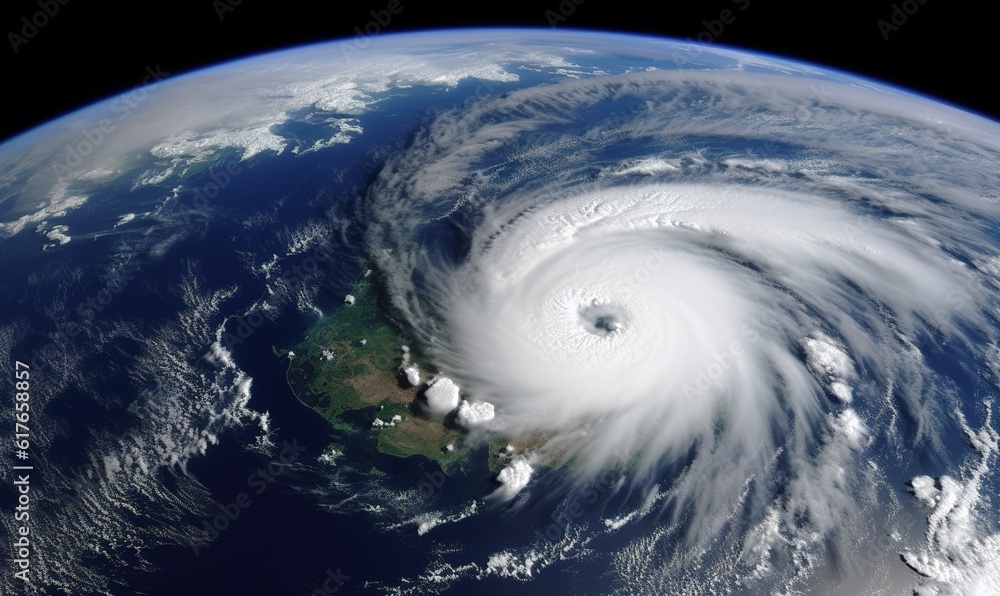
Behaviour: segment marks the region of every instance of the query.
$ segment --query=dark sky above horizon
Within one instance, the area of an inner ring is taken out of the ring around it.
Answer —
[[[719,0],[659,3],[654,13],[647,7],[606,0],[543,0],[515,4],[508,2],[468,3],[466,11],[412,0],[399,0],[401,8],[381,30],[387,33],[460,26],[519,26],[600,29],[689,38],[774,54],[853,72],[917,91],[1000,120],[1000,101],[991,90],[996,77],[994,35],[1000,10],[938,0],[872,1],[856,6],[842,2],[809,3],[756,0]],[[344,4],[332,2],[279,2],[259,0],[207,0],[158,4],[109,1],[98,4],[72,0],[7,0],[0,5],[0,23],[5,37],[0,56],[6,78],[5,101],[9,114],[1,120],[0,138],[4,140],[64,114],[140,84],[148,66],[177,75],[209,65],[272,50],[355,35],[355,28],[364,29],[375,13],[386,9],[390,0],[367,0]],[[981,70],[980,76],[968,76],[969,70]],[[42,26],[25,25],[25,18]],[[54,16],[44,14],[45,5]]]

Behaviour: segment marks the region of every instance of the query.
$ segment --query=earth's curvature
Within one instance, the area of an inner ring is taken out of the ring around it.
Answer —
[[[0,348],[13,373],[18,360],[30,371],[30,518],[30,582],[6,572],[0,590],[5,593],[197,593],[222,587],[247,593],[511,593],[1000,593],[996,460],[1000,439],[992,410],[1000,385],[1000,124],[927,98],[823,68],[711,46],[616,34],[520,30],[453,30],[329,43],[266,55],[148,84],[0,144]],[[21,525],[12,507],[1,523],[13,543]],[[17,501],[12,475],[4,502]],[[1,415],[14,428],[14,406]]]

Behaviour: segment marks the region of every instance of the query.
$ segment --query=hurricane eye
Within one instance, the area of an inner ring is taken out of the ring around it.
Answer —
[[[592,303],[578,310],[578,323],[588,332],[596,336],[605,337],[624,332],[628,317],[627,312],[620,306],[613,304]]]

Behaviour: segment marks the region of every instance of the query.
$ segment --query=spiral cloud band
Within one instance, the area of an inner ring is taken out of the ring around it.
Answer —
[[[962,346],[985,371],[998,340],[997,160],[1000,127],[917,98],[837,83],[822,83],[763,74],[655,71],[531,88],[476,102],[438,116],[406,151],[386,164],[372,192],[372,243],[399,307],[441,368],[473,399],[495,405],[496,417],[476,429],[531,443],[531,462],[572,468],[588,479],[607,467],[628,469],[637,485],[654,486],[668,467],[686,465],[686,471],[666,480],[663,509],[685,517],[687,539],[705,545],[723,531],[760,539],[767,521],[795,548],[831,548],[842,554],[891,498],[861,487],[894,482],[906,467],[905,443],[940,445],[963,425],[952,416],[969,381],[950,366],[933,364],[947,346]],[[863,464],[873,448],[896,454],[900,470],[876,470]],[[733,527],[732,510],[748,510],[743,527]]]

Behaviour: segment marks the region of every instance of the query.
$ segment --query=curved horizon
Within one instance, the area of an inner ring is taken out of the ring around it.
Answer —
[[[792,66],[813,68],[882,87],[961,111],[995,123],[1000,123],[1000,114],[992,115],[967,107],[956,101],[917,91],[900,84],[838,68],[797,58],[713,41],[708,43],[647,33],[563,26],[557,31],[544,27],[473,26],[469,27],[446,27],[408,31],[394,31],[375,33],[366,38],[376,44],[383,38],[394,41],[400,38],[425,36],[458,31],[464,32],[489,31],[520,33],[544,32],[547,36],[610,36],[646,40],[652,40],[738,54],[748,54]],[[186,78],[214,70],[223,70],[242,63],[248,63],[271,57],[350,42],[355,39],[356,35],[336,38],[323,41],[309,42],[259,52],[203,65],[190,70],[170,74],[165,83],[178,82]],[[14,144],[26,137],[47,128],[57,125],[61,121],[110,101],[141,86],[121,87],[117,92],[94,101],[62,112],[30,128],[24,129],[5,139],[0,140],[0,154],[8,144]]]

